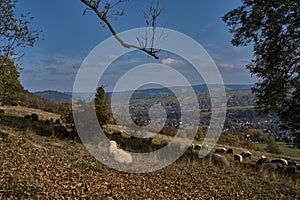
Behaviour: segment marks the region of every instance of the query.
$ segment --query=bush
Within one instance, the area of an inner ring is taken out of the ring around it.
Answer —
[[[281,152],[281,151],[278,144],[276,142],[274,138],[273,137],[269,137],[267,144],[267,151],[270,153],[276,154],[280,154]]]

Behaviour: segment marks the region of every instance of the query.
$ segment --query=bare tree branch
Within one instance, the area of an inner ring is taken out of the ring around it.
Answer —
[[[123,47],[128,48],[133,48],[139,50],[140,50],[153,57],[157,59],[159,58],[156,54],[160,51],[154,49],[154,48],[156,21],[161,12],[159,9],[159,3],[158,5],[159,0],[157,0],[156,6],[154,8],[153,4],[153,0],[151,4],[149,16],[144,12],[144,16],[146,20],[146,26],[147,28],[145,36],[144,41],[142,39],[138,38],[137,39],[139,46],[133,44],[129,44],[120,38],[118,34],[114,28],[109,20],[110,17],[115,16],[122,16],[125,14],[125,10],[120,11],[122,12],[117,12],[113,14],[109,14],[109,11],[113,8],[119,4],[123,2],[127,2],[130,0],[119,0],[112,4],[111,5],[110,0],[106,1],[105,6],[104,3],[100,0],[81,0],[81,2],[85,4],[88,7],[84,12],[85,15],[86,11],[92,10],[103,23],[107,26],[109,30],[115,38]],[[148,28],[151,23],[152,27],[152,36],[150,45],[148,48]],[[100,4],[103,3],[103,5]]]

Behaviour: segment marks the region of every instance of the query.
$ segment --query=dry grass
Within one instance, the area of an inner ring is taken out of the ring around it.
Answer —
[[[82,144],[72,141],[59,139],[49,136],[45,137],[37,133],[38,129],[32,128],[25,132],[22,128],[22,122],[20,117],[10,118],[8,116],[0,118],[0,199],[18,199],[22,198],[43,199],[124,199],[300,199],[299,179],[286,176],[263,174],[253,168],[252,161],[239,165],[232,162],[230,167],[223,168],[211,165],[207,159],[199,159],[196,154],[186,154],[170,166],[158,171],[144,174],[132,174],[120,172],[109,168],[99,162],[89,154]],[[20,125],[9,125],[5,120],[19,120]],[[37,126],[43,122],[36,122]]]

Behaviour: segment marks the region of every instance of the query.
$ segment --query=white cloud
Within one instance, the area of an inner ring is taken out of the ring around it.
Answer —
[[[165,58],[167,59],[163,59],[161,62],[162,64],[169,65],[184,64],[184,62],[180,60],[178,60],[171,58]]]
[[[224,69],[228,70],[236,68],[235,67],[235,65],[233,64],[223,63],[225,64],[220,64],[219,66]]]

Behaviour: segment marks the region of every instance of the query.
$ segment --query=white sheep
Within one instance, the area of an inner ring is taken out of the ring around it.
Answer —
[[[119,149],[117,144],[116,141],[110,141],[109,154],[110,152],[110,154],[116,162],[130,164],[128,163],[132,163],[132,158],[131,154],[121,149]]]
[[[243,159],[242,155],[238,154],[235,154],[234,157],[234,161],[237,161],[241,163],[243,160]]]

